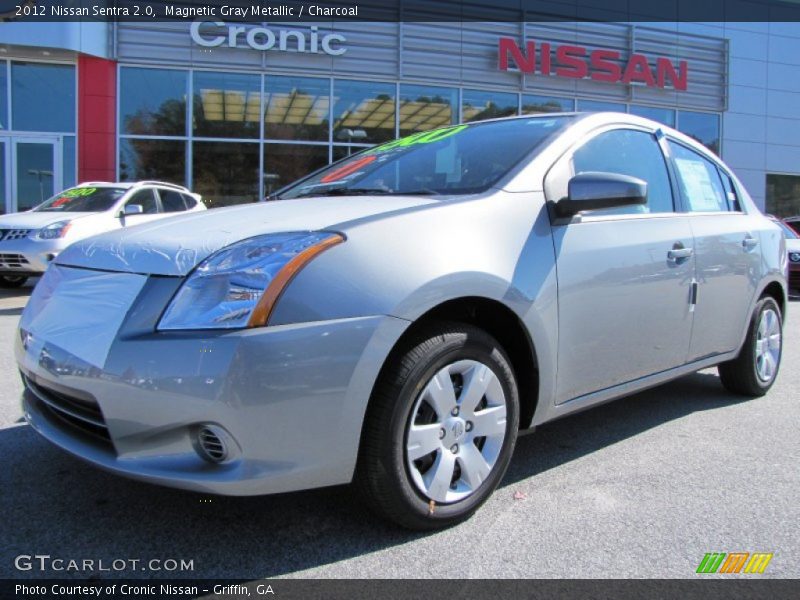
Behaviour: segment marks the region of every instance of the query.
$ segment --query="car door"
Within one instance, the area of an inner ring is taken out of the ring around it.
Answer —
[[[593,171],[617,173],[636,177],[648,182],[647,205],[586,212],[566,223],[553,222],[558,288],[559,321],[557,397],[559,403],[681,365],[686,359],[692,326],[691,293],[694,270],[692,251],[693,239],[687,216],[676,211],[671,180],[662,145],[653,132],[625,127],[608,129],[594,134],[558,161],[546,178],[546,193],[549,201],[566,196],[566,183],[573,174]]]
[[[152,221],[162,216],[154,188],[141,188],[133,192],[125,202],[125,206],[134,205],[138,205],[142,207],[142,213],[125,215],[121,221],[122,226],[132,226]]]
[[[682,200],[695,240],[696,275],[698,283],[693,329],[688,357],[689,361],[735,350],[741,341],[750,313],[750,306],[756,291],[760,269],[759,226],[753,217],[742,211],[734,184],[724,168],[678,141],[669,140],[668,146]]]

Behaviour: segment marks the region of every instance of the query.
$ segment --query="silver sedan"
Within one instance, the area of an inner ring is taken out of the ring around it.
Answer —
[[[24,411],[29,424],[53,443],[101,468],[146,481],[217,494],[254,495],[356,482],[368,506],[405,527],[430,530],[467,519],[489,496],[504,477],[519,431],[716,364],[723,386],[740,395],[763,396],[776,379],[781,357],[787,262],[782,231],[761,214],[738,179],[715,155],[679,132],[632,115],[602,113],[529,116],[447,127],[383,144],[337,162],[280,191],[277,201],[181,216],[80,241],[60,253],[36,288],[21,319],[15,353],[25,382]]]

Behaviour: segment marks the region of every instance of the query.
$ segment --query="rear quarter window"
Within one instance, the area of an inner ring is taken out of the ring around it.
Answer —
[[[191,209],[197,206],[197,201],[193,196],[186,194],[182,194],[182,197],[184,201],[187,210]]]

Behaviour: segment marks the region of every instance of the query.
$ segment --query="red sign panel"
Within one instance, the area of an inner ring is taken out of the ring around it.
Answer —
[[[573,45],[553,45],[545,42],[539,44],[539,62],[537,66],[537,42],[528,40],[524,51],[513,38],[499,38],[499,70],[508,70],[511,63],[523,73],[534,73],[579,79],[589,78],[601,82],[632,84],[636,83],[651,87],[665,88],[670,87],[678,91],[687,90],[688,74],[688,65],[686,61],[679,61],[677,67],[670,59],[656,56],[654,69],[645,55],[631,52],[626,62],[622,63],[622,53],[616,50],[598,49],[590,51],[585,47]]]

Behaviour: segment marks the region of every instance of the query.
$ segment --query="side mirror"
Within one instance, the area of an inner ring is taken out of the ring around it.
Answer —
[[[136,204],[126,204],[124,208],[119,215],[121,217],[132,215],[144,214],[144,209],[142,205]]]
[[[568,197],[555,203],[555,211],[558,217],[571,217],[582,211],[586,211],[645,204],[647,196],[647,183],[641,179],[620,174],[603,172],[584,172],[573,176],[568,183]]]

